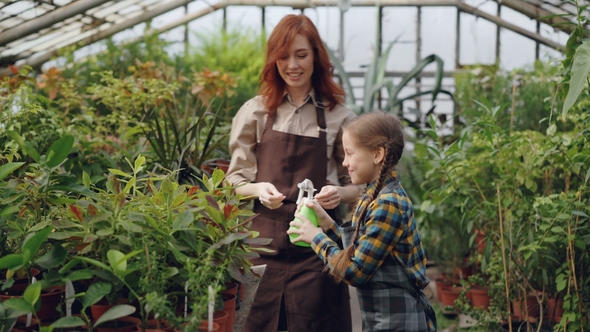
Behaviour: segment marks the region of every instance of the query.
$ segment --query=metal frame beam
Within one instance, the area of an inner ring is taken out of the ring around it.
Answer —
[[[64,48],[74,45],[85,46],[95,42],[109,37],[119,32],[132,27],[138,24],[182,6],[183,6],[193,1],[194,0],[177,0],[172,2],[163,4],[153,9],[135,17],[129,19],[122,23],[114,25],[106,29],[91,35],[81,40],[77,40],[61,48],[49,51],[41,55],[27,59],[24,63],[18,66],[28,65],[32,67],[36,67],[48,61],[53,57],[59,54],[59,51]],[[8,69],[0,70],[0,75],[9,73]]]
[[[0,35],[0,46],[4,46],[9,43],[23,37],[49,27],[68,18],[80,14],[111,0],[78,0],[38,17],[27,21],[12,28],[1,32]]]
[[[572,32],[572,25],[563,23],[572,22],[559,16],[552,16],[555,13],[552,13],[540,7],[534,5],[522,0],[495,0],[499,5],[500,3],[503,5],[521,13],[531,18],[549,25],[552,26],[555,24],[560,24],[554,27],[555,29],[570,33]],[[548,16],[551,16],[551,18],[543,18]]]
[[[464,3],[460,0],[422,0],[418,3],[414,0],[351,0],[351,6],[414,6],[418,5],[422,7],[431,6],[455,6],[458,10],[458,17],[463,12],[481,17],[497,25],[515,32],[539,43],[563,52],[565,47],[537,33],[529,31],[513,24],[503,20],[499,17],[477,9]],[[102,31],[96,30],[96,33],[79,41],[73,42],[58,49],[49,50],[45,53],[28,59],[22,64],[37,67],[57,55],[62,48],[77,44],[81,46],[85,46],[108,37],[123,30],[130,28],[140,23],[179,7],[184,6],[194,0],[177,0],[172,2],[163,4],[150,11],[129,19],[122,23],[114,25]],[[166,25],[161,28],[147,33],[161,33],[184,24],[216,10],[230,6],[256,6],[264,8],[266,6],[285,6],[297,9],[310,8],[321,6],[337,6],[339,0],[224,0],[204,10],[186,15],[181,19]],[[80,0],[72,4],[80,2],[87,5],[93,2],[105,2],[105,0]],[[522,1],[516,0],[502,0],[502,4],[509,6]],[[541,17],[544,11],[539,9],[535,12]],[[457,39],[456,51],[459,51],[459,41]],[[18,32],[22,37],[21,25]],[[559,21],[558,18],[552,18],[551,21]],[[0,74],[7,72],[6,70],[0,70]],[[459,39],[460,32],[456,32]],[[13,29],[3,32],[4,34]]]

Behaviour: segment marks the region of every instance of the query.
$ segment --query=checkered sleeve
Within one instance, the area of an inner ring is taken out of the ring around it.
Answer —
[[[355,252],[344,274],[344,281],[353,286],[357,287],[366,283],[383,263],[389,255],[394,256],[408,274],[408,278],[414,282],[420,290],[428,283],[425,274],[426,259],[414,218],[412,203],[401,186],[394,191],[381,195],[369,204],[362,223],[359,237],[355,243]],[[336,243],[339,237],[335,236],[336,232],[340,235],[340,229],[336,226],[331,229],[315,237],[311,247],[324,262],[342,250]],[[358,218],[353,218],[353,225],[359,222]],[[363,209],[359,208],[356,213]]]

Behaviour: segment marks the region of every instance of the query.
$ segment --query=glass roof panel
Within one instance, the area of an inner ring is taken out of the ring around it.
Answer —
[[[183,5],[182,1],[174,0],[123,0],[99,2],[95,0],[96,5],[91,5],[90,0],[0,0],[0,67],[10,60],[5,59],[11,56],[21,59],[25,59],[34,54],[40,54],[53,51],[60,47],[70,45],[96,33],[127,21],[163,5],[175,4],[177,8]],[[531,17],[531,9],[539,8],[554,14],[570,13],[575,15],[576,9],[571,3],[561,0],[509,0],[515,6],[511,8],[527,7]],[[74,16],[56,22],[52,13],[67,5],[80,8]],[[189,14],[222,0],[188,0]],[[161,16],[162,25],[172,24],[183,17],[179,15]],[[31,29],[21,35],[17,32],[20,25],[30,21],[29,26],[40,27],[35,31]],[[280,6],[282,0],[268,1],[264,4],[272,3],[276,6]],[[307,6],[313,0],[300,0],[303,6]],[[407,0],[419,6],[423,0]],[[378,0],[367,0],[368,6],[374,5]],[[589,0],[579,0],[580,5],[587,5]],[[241,0],[224,0],[230,3],[234,2],[238,4]],[[126,28],[122,25],[113,32]],[[317,5],[322,0],[314,0]],[[489,13],[496,16],[495,11]],[[482,6],[479,10],[486,10]]]

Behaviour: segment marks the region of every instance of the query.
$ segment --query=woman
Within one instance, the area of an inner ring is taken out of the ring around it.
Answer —
[[[240,185],[235,191],[241,195],[257,197],[253,210],[260,215],[252,221],[252,229],[260,232],[260,237],[273,239],[269,246],[273,253],[264,253],[252,263],[268,264],[243,331],[261,332],[270,331],[351,331],[350,305],[347,285],[337,285],[323,270],[323,264],[311,249],[291,244],[286,233],[295,210],[298,191],[297,184],[307,178],[320,190],[314,198],[334,218],[339,221],[336,209],[340,203],[347,203],[356,199],[360,192],[358,187],[351,184],[347,171],[342,165],[343,158],[341,126],[354,117],[354,113],[342,106],[344,91],[331,79],[332,66],[316,28],[308,17],[301,15],[288,15],[280,21],[268,39],[266,63],[261,76],[260,95],[245,103],[233,119],[229,145],[232,156],[227,178],[233,185]]]

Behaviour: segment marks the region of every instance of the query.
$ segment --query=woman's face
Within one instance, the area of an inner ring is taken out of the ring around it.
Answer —
[[[357,185],[369,183],[376,179],[379,174],[381,166],[380,162],[382,157],[379,153],[379,151],[370,151],[364,148],[358,146],[358,145],[352,136],[351,137],[346,129],[343,133],[342,140],[345,156],[343,163],[343,166],[347,168],[353,184]]]
[[[291,92],[299,91],[301,93],[308,93],[311,89],[311,79],[314,67],[314,53],[312,47],[307,38],[300,34],[297,34],[287,53],[282,56],[276,63],[277,68],[282,79],[286,82],[288,91]]]

